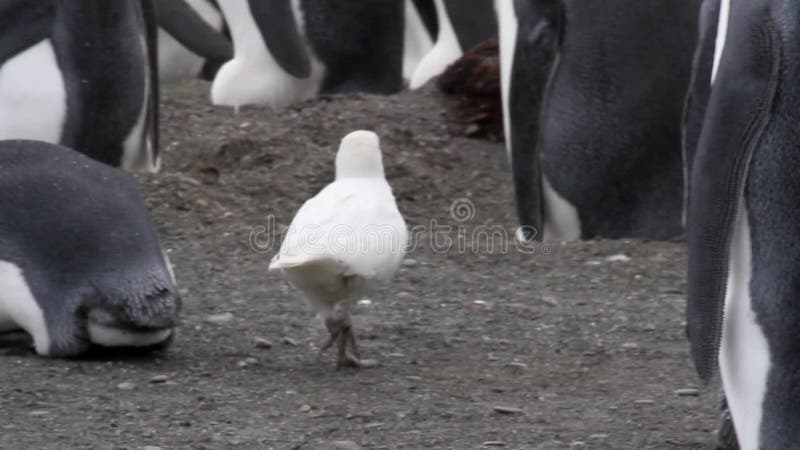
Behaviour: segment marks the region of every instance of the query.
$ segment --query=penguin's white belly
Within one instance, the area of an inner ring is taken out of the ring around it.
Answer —
[[[720,6],[720,10],[718,22],[718,28],[715,43],[715,47],[710,84],[713,85],[715,80],[721,59],[725,46],[727,35],[728,22],[730,18],[730,0],[722,0]]]
[[[405,0],[405,22],[404,41],[403,64],[403,78],[409,81],[422,58],[433,48],[433,43],[416,8],[411,0]]]
[[[56,143],[60,141],[67,110],[67,93],[50,39],[46,39],[13,57],[0,67],[0,139],[30,139]]]
[[[460,57],[463,52],[461,48],[454,30],[445,8],[443,0],[435,0],[436,9],[439,20],[439,34],[433,47],[421,60],[413,74],[409,85],[410,89],[416,89],[421,87],[432,78],[437,76],[443,72],[450,64]]]
[[[23,329],[33,338],[37,353],[42,354],[47,354],[49,349],[49,336],[43,312],[34,297],[19,267],[12,263],[5,261],[0,261],[0,332],[5,332]]]
[[[160,159],[154,156],[154,150],[147,121],[147,117],[150,101],[157,101],[157,99],[151,99],[151,90],[150,69],[149,65],[145,65],[142,69],[141,75],[144,79],[144,88],[140,107],[140,111],[136,122],[123,143],[123,154],[121,160],[120,167],[124,170],[132,172],[139,172],[154,173],[159,170],[160,163]],[[144,52],[147,55],[148,49],[146,42],[142,36],[141,44]]]
[[[260,57],[246,59],[237,57],[223,65],[218,72],[212,85],[211,98],[213,104],[218,105],[236,107],[251,104],[266,104],[273,108],[280,108],[314,97],[319,90],[320,85],[313,76],[306,79],[295,78],[284,71],[270,55],[266,54]]]
[[[111,327],[90,321],[87,323],[87,329],[91,343],[108,347],[144,347],[162,343],[170,337],[173,331],[172,329],[165,329],[147,332],[137,332]]]
[[[570,241],[579,240],[581,236],[581,226],[578,213],[576,208],[553,189],[546,177],[542,174],[543,204],[544,202],[543,221],[543,239],[549,241]]]
[[[498,18],[499,26],[499,50],[501,62],[500,70],[501,72],[501,92],[503,112],[504,131],[507,155],[510,162],[511,156],[511,139],[509,101],[511,77],[518,27],[518,22],[514,10],[513,3],[509,0],[495,0],[495,10]]]
[[[283,70],[268,49],[256,24],[246,0],[222,0],[219,4],[229,25],[234,46],[234,58],[223,65],[216,75],[211,88],[211,100],[213,104],[236,107],[251,104],[266,104],[273,108],[279,108],[314,97],[319,91],[325,70],[323,65],[309,49],[311,64],[311,75],[304,79],[298,79]],[[292,0],[292,6],[299,31],[304,29],[298,0]]]
[[[728,287],[726,292],[724,321],[719,359],[721,377],[740,446],[744,450],[759,448],[759,438],[762,415],[762,405],[767,386],[767,378],[770,367],[770,355],[768,343],[753,311],[749,287],[752,271],[750,231],[744,201],[739,199],[740,210],[731,245],[729,262]]]

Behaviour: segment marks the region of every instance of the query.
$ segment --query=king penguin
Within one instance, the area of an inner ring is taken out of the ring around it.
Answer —
[[[221,67],[214,80],[211,91],[211,103],[236,107],[248,104],[265,104],[278,108],[322,94],[360,92],[378,94],[391,94],[403,89],[404,0],[376,0],[365,2],[330,0],[219,0],[219,5],[230,29],[234,47],[234,57]]]
[[[155,14],[152,0],[85,1],[57,0],[8,0],[0,4],[0,102],[0,139],[33,139],[62,144],[107,164],[132,171],[155,172],[159,166],[158,143],[158,82]]]
[[[134,182],[127,174],[64,147],[39,141],[0,140],[0,261],[0,333],[23,330],[31,336],[37,353],[44,356],[61,357],[77,356],[94,347],[138,347],[151,348],[169,343],[173,335],[181,305],[171,268]]]
[[[695,59],[695,81],[687,103],[686,142],[687,170],[690,175],[687,218],[689,252],[687,326],[694,362],[701,379],[709,383],[719,374],[740,449],[795,449],[800,445],[800,378],[800,219],[797,204],[800,199],[800,160],[797,153],[797,124],[800,119],[800,41],[800,5],[790,0],[706,0],[706,11],[718,11],[718,21],[709,20]],[[725,442],[730,449],[736,442]]]
[[[501,76],[508,144],[523,238],[562,240],[633,237],[666,240],[682,237],[683,169],[681,150],[681,124],[683,100],[689,83],[700,1],[664,2],[657,0],[636,1],[516,0],[513,12],[500,5],[501,23],[505,29],[501,31]]]

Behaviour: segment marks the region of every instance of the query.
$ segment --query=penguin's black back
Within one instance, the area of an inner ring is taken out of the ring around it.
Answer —
[[[547,88],[545,104],[542,111],[539,144],[542,168],[555,190],[576,207],[579,213],[583,237],[642,237],[656,239],[672,239],[682,233],[683,179],[681,153],[681,125],[683,100],[689,80],[693,50],[697,35],[697,23],[700,1],[664,2],[659,0],[590,2],[573,0],[564,2],[565,24],[557,62]]]
[[[498,28],[493,0],[444,0],[444,5],[462,51],[466,52],[485,40],[497,35]]]
[[[321,92],[330,93],[364,92],[382,94],[396,93],[403,87],[402,68],[404,34],[404,0],[345,1],[337,0],[300,0],[305,24],[305,34],[315,54],[325,65],[327,69]]]
[[[60,299],[73,289],[103,288],[131,283],[171,285],[156,233],[135,183],[127,174],[64,147],[36,141],[13,140],[0,142],[0,260],[9,261],[22,268],[37,298],[47,298],[53,294],[50,289],[61,288]],[[147,289],[153,287],[141,285],[132,289]]]

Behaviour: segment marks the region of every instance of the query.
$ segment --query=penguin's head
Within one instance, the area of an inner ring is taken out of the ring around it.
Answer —
[[[379,138],[373,131],[359,130],[350,133],[343,138],[336,156],[336,179],[351,178],[384,178],[384,171],[380,147]]]
[[[182,302],[170,273],[163,273],[148,280],[141,280],[128,283],[116,283],[108,289],[97,289],[94,295],[83,304],[81,308],[85,316],[86,332],[90,343],[104,347],[148,347],[161,344],[171,338],[177,325]]]

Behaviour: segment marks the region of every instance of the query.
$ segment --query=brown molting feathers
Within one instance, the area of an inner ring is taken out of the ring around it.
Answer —
[[[466,52],[440,75],[436,83],[438,88],[445,93],[456,97],[457,121],[464,126],[464,133],[471,137],[483,137],[495,140],[503,140],[503,123],[500,78],[500,69],[499,48],[497,38],[491,38],[477,45]]]

